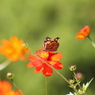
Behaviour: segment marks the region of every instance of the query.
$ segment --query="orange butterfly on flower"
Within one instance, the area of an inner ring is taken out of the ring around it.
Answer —
[[[59,38],[58,37],[53,40],[52,40],[48,37],[47,37],[44,42],[44,45],[42,49],[37,51],[36,52],[36,56],[31,54],[32,55],[29,55],[30,62],[27,66],[28,68],[35,67],[36,67],[35,72],[36,73],[42,72],[44,76],[51,76],[53,72],[52,68],[50,67],[51,66],[55,68],[58,69],[62,69],[63,67],[62,63],[58,62],[60,61],[62,57],[62,53],[54,53],[54,51],[56,51],[59,45],[58,40]],[[49,66],[47,64],[51,65]]]
[[[83,27],[80,31],[79,31],[77,35],[76,34],[77,39],[83,39],[89,36],[90,32],[90,27],[88,26]]]
[[[57,50],[59,46],[58,39],[59,39],[61,38],[57,37],[53,40],[52,41],[50,37],[46,37],[44,41],[44,47],[43,47],[45,51],[56,51]]]

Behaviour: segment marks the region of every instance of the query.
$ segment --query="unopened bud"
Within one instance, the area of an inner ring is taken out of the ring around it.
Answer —
[[[76,70],[76,66],[74,65],[69,68],[71,71],[75,71]]]
[[[71,84],[75,83],[75,80],[71,79],[69,81]]]
[[[77,80],[78,79],[79,79],[83,78],[83,74],[80,72],[76,73]]]
[[[9,79],[13,79],[14,75],[11,73],[7,73],[7,78]]]

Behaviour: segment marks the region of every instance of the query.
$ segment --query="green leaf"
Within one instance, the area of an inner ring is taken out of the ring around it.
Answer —
[[[78,93],[82,95],[83,94],[85,93],[90,84],[94,78],[93,77],[90,81],[85,84],[83,84],[82,89],[80,89],[79,88]]]
[[[86,91],[90,84],[94,78],[93,77],[90,81],[85,84],[84,83],[82,88],[84,92],[85,91]]]

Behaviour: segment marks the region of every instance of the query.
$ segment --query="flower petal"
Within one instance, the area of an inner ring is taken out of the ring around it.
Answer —
[[[51,61],[49,62],[51,66],[52,65],[54,68],[58,69],[62,69],[63,67],[62,63],[61,63],[57,61]]]
[[[51,58],[51,60],[58,61],[62,58],[62,53],[54,53],[50,56]]]
[[[15,95],[20,95],[21,92],[21,95],[23,95],[21,90],[16,90],[15,92],[14,90]],[[19,91],[20,93],[17,92]]]
[[[28,62],[27,68],[31,68],[34,67],[31,62],[29,64]]]
[[[83,34],[85,37],[89,35],[90,33],[90,27],[88,26],[86,26],[82,28],[79,32],[79,34]]]
[[[31,60],[31,62],[34,67],[38,67],[43,65],[43,62],[39,60],[35,61],[32,62]]]
[[[1,81],[0,79],[0,91],[3,93],[8,93],[6,92],[11,91],[12,87],[10,83],[6,81]],[[1,95],[1,94],[0,93],[0,95]]]
[[[28,57],[31,61],[35,61],[39,60],[36,56],[32,55],[29,55]]]
[[[18,95],[16,94],[15,93],[15,92],[11,90],[12,91],[9,91],[3,95]]]
[[[27,58],[29,58],[31,62],[34,67],[38,67],[43,65],[43,62],[37,58],[37,57],[33,55],[29,55],[29,57]],[[40,58],[40,57],[39,56],[39,58]]]
[[[53,71],[52,72],[52,68],[51,68],[45,64],[44,65],[44,70],[43,68],[42,73],[45,74],[43,75],[47,77],[52,75]]]
[[[41,66],[37,67],[36,66],[35,73],[40,73],[43,69],[43,67]]]
[[[85,36],[81,34],[77,34],[76,37],[78,39],[84,39],[85,37]]]
[[[11,45],[10,44],[10,42],[4,39],[0,42],[5,46]]]

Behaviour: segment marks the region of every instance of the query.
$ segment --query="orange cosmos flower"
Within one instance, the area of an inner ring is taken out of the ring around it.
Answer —
[[[77,35],[76,34],[77,39],[83,39],[87,37],[88,35],[89,37],[90,31],[90,27],[88,26],[86,26],[82,28]]]
[[[49,66],[45,64],[48,63],[46,64],[48,64],[52,66],[57,69],[62,69],[63,67],[62,63],[59,62],[59,61],[62,57],[62,53],[58,53],[50,52],[51,51],[48,52],[40,50],[39,50],[37,51],[36,52],[36,56],[32,55],[29,55],[30,62],[27,66],[28,68],[35,67],[36,67],[35,72],[36,73],[42,72],[44,75],[45,76],[51,76],[53,72],[52,68]],[[44,62],[42,61],[43,59],[46,63],[44,63]],[[37,56],[40,58],[35,57]]]
[[[26,47],[25,43],[21,40],[14,36],[12,37],[11,37],[9,41],[5,39],[4,39],[1,41],[2,45],[1,47],[0,45],[0,50],[1,54],[5,55],[9,60],[14,61],[18,60],[19,59],[24,60],[25,58],[25,54],[29,52],[29,48]]]
[[[17,91],[10,91],[4,94],[5,95],[23,95],[21,94]]]
[[[6,81],[0,81],[0,95],[6,95],[4,94],[8,92],[11,91],[12,87],[10,83]]]
[[[0,81],[0,95],[19,95],[18,91],[13,91],[12,88],[11,84],[9,82],[5,81]]]

